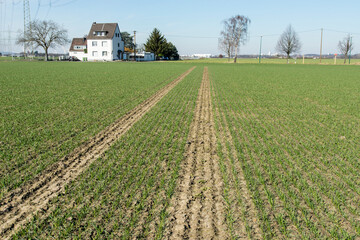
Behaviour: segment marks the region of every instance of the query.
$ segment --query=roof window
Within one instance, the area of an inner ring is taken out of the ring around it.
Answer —
[[[94,31],[93,34],[97,36],[106,36],[107,35],[107,31]]]

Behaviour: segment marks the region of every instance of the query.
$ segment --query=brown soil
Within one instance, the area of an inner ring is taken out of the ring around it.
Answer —
[[[218,157],[216,151],[216,138],[212,110],[210,86],[207,67],[205,67],[197,101],[194,117],[190,130],[186,154],[180,173],[178,186],[171,201],[169,210],[170,216],[169,220],[170,222],[166,229],[165,238],[172,239],[225,239],[229,238],[225,219],[226,212],[224,200],[222,195],[223,191],[223,184],[218,163]]]
[[[102,131],[94,137],[60,161],[50,167],[41,175],[21,188],[14,190],[4,197],[0,203],[0,238],[4,240],[8,238],[34,215],[40,211],[46,211],[49,201],[60,194],[64,192],[64,187],[70,182],[76,179],[92,162],[98,158],[117,140],[126,132],[168,93],[172,89],[192,71],[195,67],[194,66],[176,79],[145,101],[132,110],[123,117]]]

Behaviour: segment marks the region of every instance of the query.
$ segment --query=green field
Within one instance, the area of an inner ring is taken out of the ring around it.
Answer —
[[[215,128],[216,145],[205,146],[214,156],[221,180],[221,200],[213,198],[213,212],[219,204],[224,206],[223,221],[226,226],[226,239],[356,239],[360,234],[360,111],[360,68],[356,66],[342,66],[303,64],[227,64],[205,60],[174,63],[87,63],[0,62],[0,117],[0,187],[0,225],[2,220],[1,198],[42,174],[45,169],[63,158],[84,142],[147,99],[191,67],[197,66],[100,157],[95,160],[76,180],[65,186],[64,192],[52,199],[46,208],[34,216],[14,234],[13,239],[164,239],[172,236],[168,228],[173,224],[172,208],[173,200],[184,178],[185,161],[190,143],[190,130],[198,123],[193,122],[202,81],[209,80],[211,99],[209,117],[201,120]],[[204,214],[208,188],[204,187],[190,199],[189,205],[199,199],[204,205],[198,211]],[[195,178],[191,184],[201,186],[205,180]],[[185,232],[192,229],[191,220],[196,213],[192,212]],[[213,219],[211,225],[216,230],[220,219]],[[206,234],[199,224],[198,235]],[[208,79],[204,71],[204,67],[208,67]]]
[[[181,62],[192,63],[233,63],[234,59],[222,58],[202,58],[204,59],[188,60],[184,60]],[[309,64],[316,65],[314,64],[327,65],[333,65],[335,64],[334,59],[322,59],[322,60],[321,64],[319,59],[310,59],[307,58],[304,60],[304,64]],[[262,59],[261,60],[261,64],[287,64],[287,60],[286,59],[274,58],[264,58]],[[236,63],[243,64],[257,64],[259,63],[259,59],[257,58],[238,58]],[[295,59],[290,59],[289,63],[292,64],[298,64],[302,65],[303,63],[303,59],[298,57],[295,61]],[[360,59],[351,59],[351,65],[356,65],[360,64]],[[336,65],[344,65],[344,59],[337,58]],[[348,65],[348,59],[345,64]]]
[[[234,147],[239,159],[230,164],[231,168],[236,169],[237,165],[241,166],[261,220],[261,226],[265,238],[310,239],[328,238],[341,239],[350,238],[360,234],[359,210],[360,198],[359,164],[360,116],[358,109],[360,84],[356,77],[360,72],[356,67],[348,68],[321,66],[258,66],[252,65],[240,67],[218,65],[211,68],[212,78],[215,95],[214,102],[220,113],[217,122],[218,126],[228,126],[233,142],[219,148]],[[229,178],[236,178],[238,174],[228,174]]]
[[[68,63],[20,62],[9,62],[0,64],[0,96],[2,100],[0,104],[0,140],[0,155],[1,159],[0,166],[0,197],[8,191],[20,186],[42,172],[46,167],[62,158],[89,138],[97,133],[171,81],[188,68],[187,66],[172,64],[167,65],[157,64],[138,66],[130,63],[125,65],[114,64]]]

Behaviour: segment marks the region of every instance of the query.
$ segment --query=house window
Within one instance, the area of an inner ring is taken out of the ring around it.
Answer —
[[[120,43],[118,43],[118,47],[120,47]]]
[[[93,35],[100,36],[106,36],[107,32],[108,31],[95,31],[94,30]]]
[[[97,51],[93,51],[92,54],[93,57],[97,57],[98,56],[98,52]]]
[[[102,47],[107,47],[108,46],[107,41],[102,41]]]
[[[92,44],[92,46],[97,46],[97,41],[93,41]]]
[[[102,54],[102,56],[107,56],[107,51],[103,51]]]

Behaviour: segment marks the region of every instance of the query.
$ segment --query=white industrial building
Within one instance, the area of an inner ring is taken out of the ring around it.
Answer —
[[[136,61],[154,61],[155,59],[155,54],[150,52],[148,52],[142,51],[144,52],[136,53]],[[132,61],[134,60],[135,56],[135,54],[134,53],[130,53],[129,56],[129,60]]]

